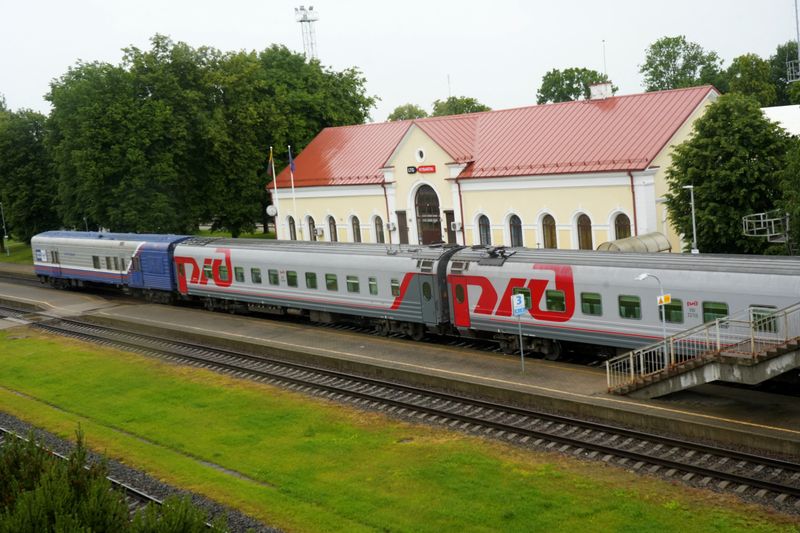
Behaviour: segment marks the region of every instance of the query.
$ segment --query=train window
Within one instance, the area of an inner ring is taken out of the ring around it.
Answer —
[[[296,271],[287,271],[286,273],[287,285],[291,287],[296,287],[298,286],[298,282],[297,273]]]
[[[400,284],[398,280],[396,279],[391,279],[390,283],[391,291],[391,295],[395,297],[396,297],[400,295]]]
[[[269,284],[272,285],[279,285],[279,275],[277,270],[275,269],[269,269],[268,272],[268,276]]]
[[[114,266],[114,270],[120,271],[119,264],[119,259],[118,257],[114,257],[113,260]]]
[[[311,272],[307,272],[306,274],[305,272],[306,287],[310,289],[317,289],[317,278],[316,273]]]
[[[755,305],[750,307],[750,316],[751,322],[755,331],[762,332],[776,333],[778,329],[777,321],[774,316],[776,309],[774,306],[769,306]]]
[[[346,275],[347,292],[356,293],[360,292],[359,281],[358,277],[349,275],[347,277]]]
[[[120,258],[121,269],[122,271],[126,271],[126,263],[125,258]]]
[[[327,290],[332,291],[338,291],[338,282],[337,275],[333,274],[327,274],[326,272],[325,276],[326,286]]]
[[[208,280],[212,280],[213,278],[213,273],[212,266],[210,265],[204,265],[203,270],[204,275]]]
[[[663,306],[659,306],[659,314],[660,320],[664,320],[664,316],[666,313],[666,322],[671,323],[683,323],[684,320],[682,304],[682,300],[673,298],[670,303]]]
[[[239,266],[235,267],[234,268],[234,275],[236,282],[244,282],[245,280],[244,271],[243,267],[237,267]]]
[[[465,299],[465,289],[463,285],[459,284],[455,286],[455,295],[457,303],[462,304],[464,303]]]
[[[132,260],[132,270],[135,271],[141,271],[141,259],[138,257],[134,257]],[[96,267],[99,268],[99,267],[100,266]]]
[[[257,284],[261,284],[262,280],[261,279],[261,272],[259,268],[251,268],[251,271],[250,269],[252,283]]]
[[[224,282],[228,281],[229,277],[229,274],[228,269],[226,265],[220,265],[218,269],[219,279],[220,281]]]
[[[369,280],[369,291],[371,295],[377,295],[378,293],[378,288],[377,279],[374,277],[370,277]]]
[[[728,306],[726,303],[718,302],[703,302],[703,322],[711,322],[718,318],[723,318],[728,316]]]
[[[628,319],[641,319],[641,305],[639,296],[625,295],[620,295],[618,299],[619,307],[619,313],[620,317]]]
[[[92,256],[93,266],[93,268],[97,269],[101,269],[99,256]]]
[[[112,267],[111,257],[107,256],[105,258],[106,269],[111,271]]]
[[[179,263],[177,266],[177,268],[179,276],[183,277],[187,276],[185,274],[185,267],[183,263]]]
[[[563,312],[566,310],[565,299],[565,295],[564,291],[556,290],[547,290],[545,295],[546,299],[546,306],[547,310],[552,311]]]
[[[592,293],[586,292],[581,294],[581,305],[582,313],[586,315],[601,316],[602,314],[602,296],[598,293]]]
[[[430,301],[432,296],[432,288],[430,283],[428,282],[424,282],[422,286],[422,291],[425,301]]]

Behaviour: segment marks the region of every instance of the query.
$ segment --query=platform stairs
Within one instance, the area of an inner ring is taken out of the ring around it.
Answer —
[[[654,398],[717,380],[747,384],[756,384],[800,366],[800,303],[781,310],[751,308],[734,315],[716,320],[669,337],[664,341],[609,359],[606,363],[608,392],[640,398]]]

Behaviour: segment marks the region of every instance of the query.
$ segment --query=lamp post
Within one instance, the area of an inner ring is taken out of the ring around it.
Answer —
[[[691,254],[698,254],[699,252],[697,245],[697,232],[696,227],[695,208],[694,195],[693,191],[694,187],[693,185],[688,185],[681,187],[684,189],[688,189],[690,192],[691,216],[692,216],[692,245]]]
[[[639,275],[634,279],[637,281],[642,281],[648,278],[652,278],[656,280],[659,287],[660,297],[660,301],[659,305],[662,309],[661,319],[663,343],[664,363],[665,370],[668,366],[667,334],[666,331],[666,311],[664,308],[664,293],[663,286],[660,279],[655,275],[646,272]]]
[[[10,256],[10,248],[5,242],[8,238],[5,221],[4,214],[3,206],[0,201],[0,218],[2,219],[3,231],[3,244],[5,245],[7,256]]]

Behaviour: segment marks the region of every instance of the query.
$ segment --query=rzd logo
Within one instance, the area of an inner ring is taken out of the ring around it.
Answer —
[[[210,282],[219,287],[229,287],[232,283],[232,267],[229,248],[216,248],[215,253],[220,254],[224,257],[212,257],[204,258],[202,269],[194,258],[188,257],[175,256],[174,261],[177,266],[178,276],[178,288],[180,293],[185,294],[188,292],[188,283],[195,285],[206,285]],[[220,274],[220,269],[224,262],[227,274],[226,279],[223,280]],[[212,276],[210,279],[207,275],[207,271],[211,272]],[[191,272],[187,272],[187,268],[191,268]]]

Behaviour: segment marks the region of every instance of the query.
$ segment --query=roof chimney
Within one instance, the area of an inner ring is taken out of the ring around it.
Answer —
[[[590,85],[590,100],[599,100],[606,99],[613,96],[612,87],[612,83],[609,81]]]

